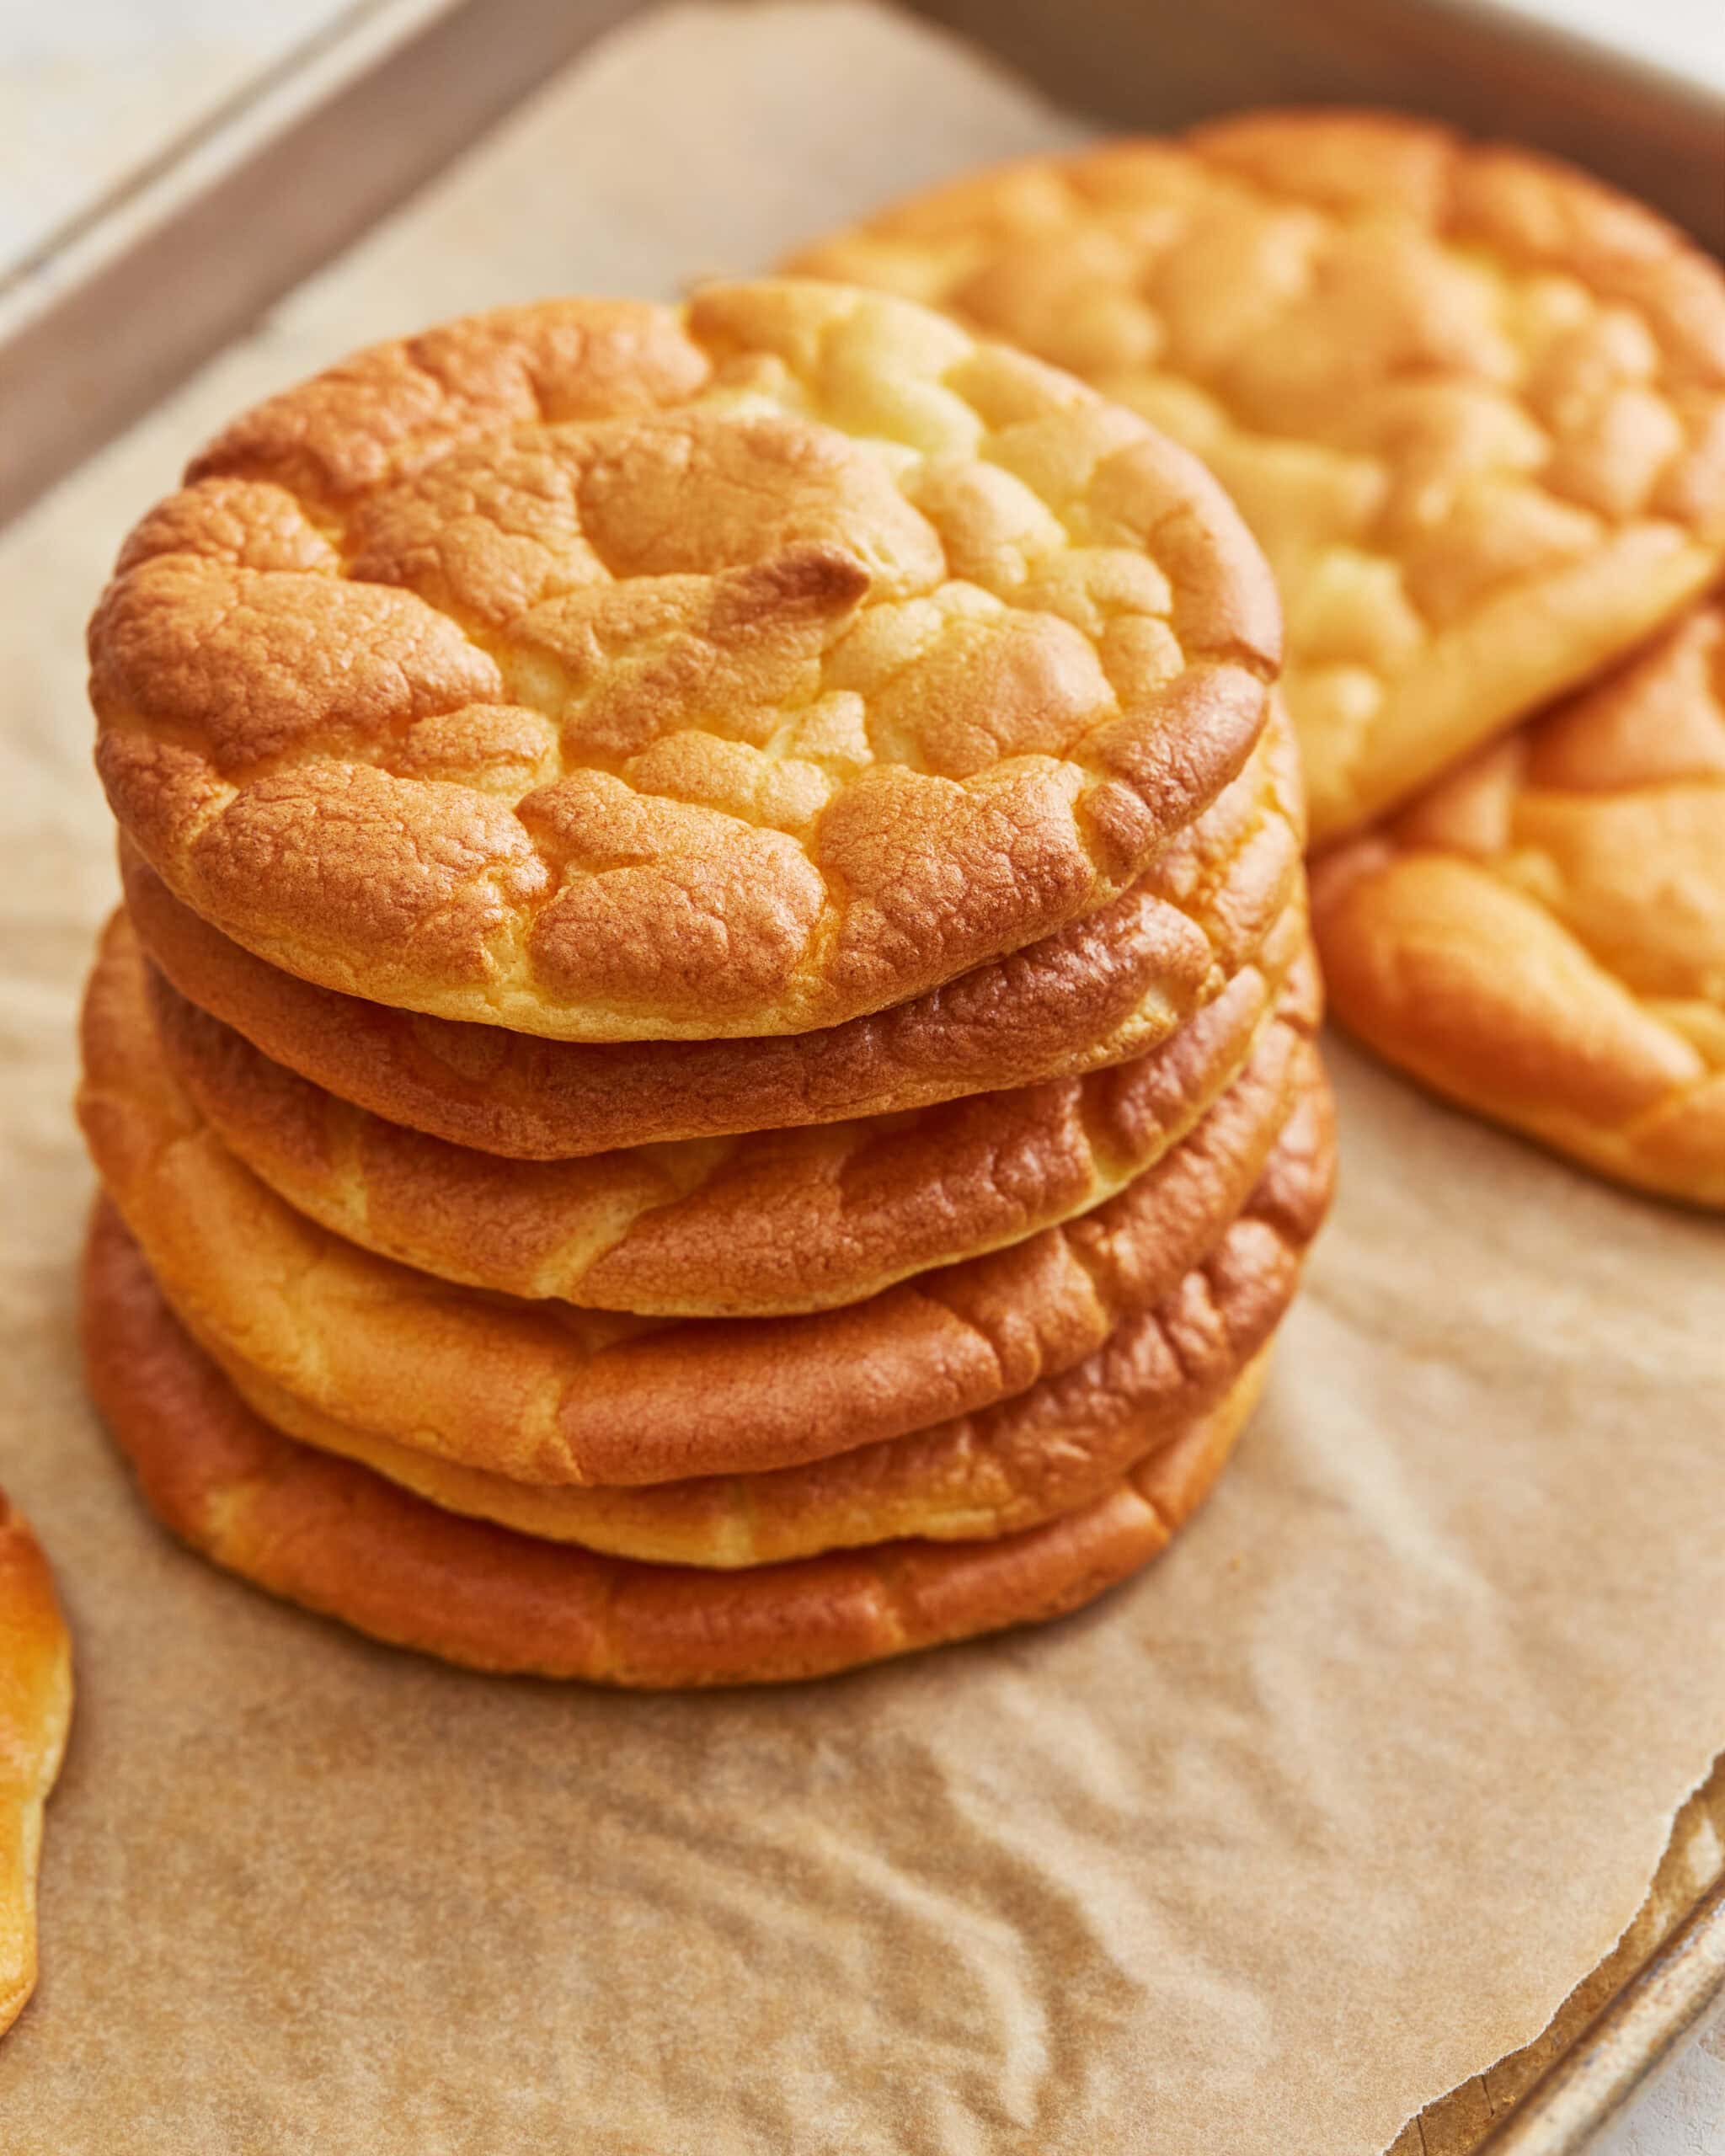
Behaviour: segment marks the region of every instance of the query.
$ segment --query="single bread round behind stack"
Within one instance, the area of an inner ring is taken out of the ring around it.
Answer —
[[[1119,142],[1020,163],[929,190],[799,254],[797,270],[901,291],[1077,373],[1196,451],[1233,495],[1270,557],[1288,612],[1287,693],[1306,757],[1314,839],[1322,843],[1393,808],[1503,727],[1621,657],[1716,579],[1725,556],[1725,277],[1717,264],[1643,207],[1571,168],[1516,149],[1469,144],[1430,122],[1392,115],[1323,111],[1239,115],[1168,139]]]
[[[93,1390],[155,1512],[222,1564],[384,1637],[486,1666],[654,1684],[803,1676],[1071,1609],[1154,1555],[1203,1496],[1257,1396],[1334,1174],[1303,873],[1304,797],[1291,727],[1274,698],[1280,621],[1264,563],[1203,467],[1083,386],[905,303],[815,283],[715,288],[680,310],[569,301],[481,318],[358,356],[235,424],[129,541],[90,634],[100,766],[120,825],[127,911],[106,932],[85,1001],[80,1118],[106,1193],[90,1231],[85,1331]]]
[[[12,2025],[35,1989],[37,1970],[36,1886],[45,1806],[59,1771],[72,1711],[71,1647],[48,1566],[28,1523],[0,1492],[0,2036]]]
[[[1628,1184],[1699,1204],[1725,1207],[1725,602],[1701,605],[1627,665],[1476,758],[1380,828],[1330,853],[1313,873],[1314,922],[1336,1017],[1381,1054],[1445,1095]]]

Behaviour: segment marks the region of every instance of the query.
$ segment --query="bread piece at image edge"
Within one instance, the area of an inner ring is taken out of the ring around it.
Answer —
[[[1725,1208],[1725,601],[1700,606],[1620,670],[1548,712],[1449,777],[1397,818],[1313,865],[1313,918],[1334,1017],[1388,1061],[1454,1100],[1632,1187],[1701,1205]]]
[[[45,1559],[25,1518],[0,1494],[0,2035],[11,2026],[30,1997],[37,1976],[36,1888],[45,1806],[59,1771],[72,1712],[71,1646]]]

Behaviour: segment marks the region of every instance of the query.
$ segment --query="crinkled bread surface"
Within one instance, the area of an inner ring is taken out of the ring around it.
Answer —
[[[732,1572],[635,1563],[536,1539],[446,1511],[355,1464],[293,1443],[255,1415],[176,1322],[115,1212],[99,1208],[85,1260],[83,1315],[87,1364],[95,1399],[158,1518],[216,1563],[270,1591],[391,1642],[473,1667],[649,1688],[786,1680],[827,1674],[916,1648],[1057,1616],[1092,1599],[1158,1555],[1207,1493],[1255,1399],[1263,1364],[1255,1362],[1221,1401],[1091,1503],[1021,1534],[959,1545],[911,1540]]]
[[[37,1976],[36,1883],[45,1804],[59,1770],[70,1720],[72,1694],[70,1644],[47,1562],[26,1520],[0,1492],[0,2035],[11,2026],[31,1995]]]
[[[1246,768],[1124,897],[1028,947],[885,1011],[809,1033],[734,1040],[593,1044],[562,1042],[403,1011],[308,983],[267,963],[199,919],[128,845],[120,849],[128,913],[149,956],[185,999],[237,1031],[271,1059],[341,1098],[396,1123],[490,1153],[529,1159],[568,1158],[621,1147],[794,1128],[916,1109],[963,1097],[1080,1075],[1156,1048],[1252,962],[1299,889],[1304,798],[1291,726],[1273,702],[1270,720]]]
[[[365,352],[238,419],[132,532],[89,630],[99,771],[120,826],[175,894],[228,936],[289,973],[398,1006],[574,1041],[760,1036],[825,1027],[925,993],[1118,898],[1242,767],[1259,735],[1279,657],[1280,613],[1267,566],[1220,486],[1189,453],[1076,382],[900,301],[814,282],[712,286],[681,308],[569,300],[495,312]]]
[[[223,1146],[173,1075],[144,1008],[136,969],[102,966],[93,976],[84,1013],[80,1118],[98,1171],[181,1320],[217,1356],[244,1364],[332,1420],[450,1460],[529,1481],[638,1484],[814,1460],[984,1408],[1096,1353],[1117,1325],[1158,1303],[1210,1251],[1250,1196],[1290,1117],[1327,1108],[1311,1035],[1316,1015],[1309,973],[1298,973],[1242,1070],[1194,1127],[1118,1195],[1090,1212],[996,1251],[923,1273],[859,1303],[795,1318],[667,1321],[520,1299],[445,1282],[360,1249],[290,1207]]]
[[[353,1242],[440,1277],[526,1297],[559,1297],[585,1305],[674,1316],[785,1315],[859,1300],[913,1273],[1002,1246],[1103,1203],[1178,1142],[1238,1074],[1273,1016],[1284,978],[1312,962],[1303,906],[1293,906],[1260,954],[1188,1023],[1150,1054],[1083,1078],[980,1096],[904,1116],[621,1150],[574,1161],[524,1163],[447,1144],[353,1107],[275,1064],[182,997],[147,967],[122,915],[111,923],[98,965],[126,976],[120,989],[154,1029],[173,1073],[222,1143],[296,1208]],[[1290,992],[1307,1006],[1315,992],[1303,979]]]
[[[1330,853],[1313,870],[1314,919],[1334,1016],[1381,1054],[1446,1095],[1629,1184],[1697,1203],[1725,1207],[1725,601],[1701,605],[1627,665],[1477,757],[1381,828]]]
[[[1197,451],[1234,497],[1271,558],[1287,609],[1288,693],[1306,758],[1314,838],[1324,841],[1397,805],[1488,737],[1626,654],[1716,578],[1725,547],[1725,275],[1651,212],[1567,167],[1512,149],[1468,144],[1438,126],[1386,115],[1311,112],[1242,115],[1168,139],[1132,141],[1009,166],[916,197],[798,255],[797,270],[898,291],[1073,371]]]

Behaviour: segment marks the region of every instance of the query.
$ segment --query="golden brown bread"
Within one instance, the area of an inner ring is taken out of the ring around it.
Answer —
[[[1333,1143],[1323,1103],[1312,1098],[1288,1127],[1241,1215],[1167,1296],[1141,1315],[1125,1321],[1092,1357],[980,1413],[809,1464],[750,1476],[698,1478],[639,1488],[529,1485],[468,1468],[351,1429],[310,1408],[234,1358],[214,1356],[247,1404],[284,1434],[360,1463],[441,1507],[531,1534],[640,1560],[728,1567],[779,1561],[892,1539],[975,1540],[1017,1532],[1092,1501],[1222,1399],[1262,1357],[1294,1294],[1306,1249],[1322,1221],[1332,1184]]]
[[[1287,693],[1306,754],[1314,837],[1325,841],[1394,806],[1488,736],[1629,650],[1715,579],[1725,546],[1725,282],[1718,266],[1646,210],[1567,167],[1508,148],[1467,144],[1437,125],[1384,115],[1312,111],[1242,115],[1170,139],[1121,142],[1009,166],[925,193],[798,255],[797,270],[895,290],[1076,372],[1199,453],[1234,497],[1271,558],[1287,607]]]
[[[80,1118],[98,1170],[180,1318],[205,1344],[244,1361],[322,1413],[364,1431],[525,1481],[634,1483],[764,1469],[822,1457],[984,1407],[1092,1354],[1118,1323],[1156,1303],[1211,1246],[1247,1199],[1294,1107],[1323,1082],[1309,1038],[1316,1011],[1287,1006],[1258,1044],[1246,1070],[1192,1133],[1124,1192],[1088,1215],[837,1310],[786,1319],[662,1321],[516,1299],[443,1283],[360,1250],[301,1216],[225,1150],[172,1078],[147,1022],[99,968],[85,1001]]]
[[[11,2026],[34,1990],[37,1970],[36,1883],[45,1806],[59,1770],[72,1705],[70,1645],[47,1564],[25,1518],[0,1494],[0,2035]]]
[[[155,1516],[182,1539],[233,1573],[382,1640],[473,1667],[649,1688],[778,1681],[826,1674],[908,1651],[1055,1616],[1081,1605],[1157,1555],[1206,1495],[1254,1401],[1261,1363],[1220,1403],[1095,1502],[1020,1534],[959,1545],[910,1541],[732,1572],[639,1564],[542,1541],[439,1509],[361,1467],[292,1443],[257,1417],[176,1323],[110,1208],[94,1219],[84,1272],[83,1326],[87,1369],[94,1398]]]
[[[1382,1055],[1443,1093],[1629,1184],[1695,1203],[1725,1207],[1725,601],[1701,606],[1616,674],[1563,703],[1452,775],[1391,822],[1326,857],[1314,869],[1315,919],[1334,1015]]]
[[[681,308],[569,300],[497,311],[361,353],[236,421],[130,536],[89,632],[100,772],[120,824],[179,898],[249,949],[308,979],[409,1008],[578,1041],[762,1035],[820,1028],[927,992],[1116,898],[1241,769],[1259,734],[1279,656],[1280,617],[1268,570],[1229,501],[1197,460],[1076,382],[880,294],[784,281],[708,287]]]
[[[1104,1202],[1181,1139],[1243,1067],[1292,967],[1312,965],[1303,906],[1295,905],[1273,933],[1272,947],[1156,1051],[1086,1078],[985,1095],[893,1118],[622,1150],[571,1161],[523,1163],[450,1145],[354,1108],[280,1066],[180,996],[143,959],[123,915],[110,923],[97,964],[127,974],[125,993],[148,1005],[168,1067],[221,1142],[297,1209],[353,1242],[439,1277],[526,1297],[558,1297],[585,1305],[669,1316],[781,1315],[858,1300],[914,1273],[1002,1246]]]
[[[884,1012],[810,1033],[737,1040],[596,1044],[560,1042],[398,1011],[298,980],[222,936],[174,898],[132,847],[121,844],[121,866],[130,915],[151,957],[184,995],[292,1070],[389,1120],[499,1155],[534,1159],[572,1157],[622,1146],[798,1127],[922,1107],[974,1093],[1082,1075],[1156,1047],[1254,956],[1296,885],[1304,825],[1298,756],[1286,715],[1275,711],[1247,768],[1123,898],[1039,942]]]

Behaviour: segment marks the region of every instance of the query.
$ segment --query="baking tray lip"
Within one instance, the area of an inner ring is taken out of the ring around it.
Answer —
[[[1582,2156],[1598,2132],[1658,2072],[1687,2034],[1725,1994],[1725,1875],[1722,1875],[1693,1906],[1685,1921],[1666,1938],[1473,2152],[1473,2156]]]
[[[446,163],[468,141],[606,30],[644,11],[653,0],[352,0],[336,24],[345,45],[320,36],[259,78],[250,110],[227,109],[219,127],[190,130],[186,154],[118,195],[110,216],[78,225],[70,252],[32,258],[30,273],[0,291],[0,503],[2,524],[164,395],[197,365]],[[1725,130],[1725,92],[1492,0],[1217,0],[1187,15],[1188,35],[1210,40],[1210,67],[1234,65],[1240,42],[1228,29],[1243,16],[1345,49],[1356,40],[1362,64],[1389,66],[1400,52],[1398,90],[1377,102],[1420,105],[1469,123],[1449,93],[1483,71],[1457,71],[1456,46],[1492,40],[1514,51],[1530,99],[1551,82],[1628,96],[1639,116],[1637,132],[1667,173],[1689,167],[1664,136],[1709,141]],[[1011,64],[1010,32],[1037,20],[1055,19],[1071,45],[1072,0],[900,0]],[[342,173],[342,184],[313,191],[284,183],[294,154]],[[1447,25],[1446,67],[1409,72],[1406,56]],[[1087,0],[1087,15],[1097,24],[1135,22],[1136,0]],[[1054,95],[1100,120],[1102,100],[1053,85]],[[1328,102],[1371,102],[1338,83]],[[1231,100],[1210,94],[1190,110],[1217,111]],[[1273,102],[1258,85],[1232,104]],[[410,85],[415,126],[399,124]],[[111,337],[114,319],[128,319],[128,338]],[[1320,101],[1311,87],[1292,102]]]

